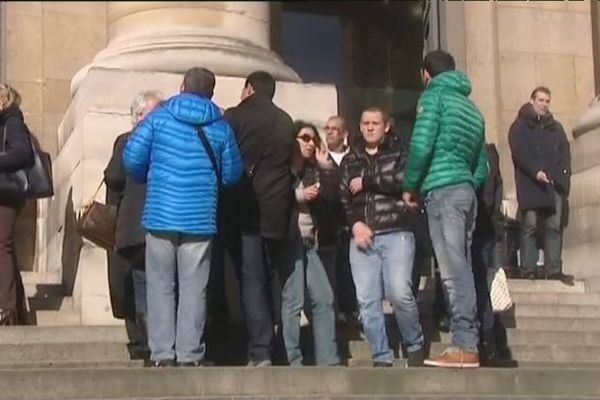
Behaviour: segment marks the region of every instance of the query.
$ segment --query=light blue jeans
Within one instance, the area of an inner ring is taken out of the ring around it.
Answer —
[[[399,231],[374,235],[372,247],[365,251],[358,248],[353,238],[350,245],[350,261],[364,332],[371,346],[373,361],[393,363],[394,357],[393,351],[390,349],[385,326],[385,319],[382,302],[384,295],[393,306],[397,324],[402,336],[403,344],[408,352],[413,352],[422,348],[424,340],[419,318],[417,305],[412,288],[412,274],[415,249],[415,240],[412,232]]]
[[[205,357],[205,347],[203,337],[206,318],[206,290],[210,268],[211,238],[207,237],[174,233],[152,232],[146,234],[146,276],[148,335],[152,361],[175,360],[179,362],[199,362]]]
[[[465,350],[477,353],[479,339],[478,335],[479,323],[477,318],[476,295],[471,256],[471,247],[477,212],[477,201],[475,191],[470,184],[466,183],[436,189],[428,193],[426,200],[426,206],[431,240],[439,267],[443,287],[450,313],[450,325],[453,346]]]
[[[310,303],[312,327],[314,338],[316,365],[333,365],[340,364],[337,349],[334,303],[334,294],[326,272],[325,265],[331,266],[335,265],[335,248],[323,250],[318,250],[308,243],[303,244],[299,242],[297,246],[294,269],[285,281],[282,292],[282,330],[288,361],[292,365],[301,365],[303,358],[300,346],[300,315],[305,303],[305,288],[308,293]]]

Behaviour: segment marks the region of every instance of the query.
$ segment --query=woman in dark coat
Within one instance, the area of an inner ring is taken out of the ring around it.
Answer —
[[[4,196],[0,201],[0,326],[16,324],[18,312],[17,291],[20,277],[15,258],[14,245],[14,226],[19,211],[25,202],[25,196],[10,197]],[[34,158],[29,131],[24,121],[23,115],[20,109],[21,99],[17,91],[5,83],[0,88],[0,127],[2,131],[2,147],[0,151],[0,173],[12,173],[33,166]]]

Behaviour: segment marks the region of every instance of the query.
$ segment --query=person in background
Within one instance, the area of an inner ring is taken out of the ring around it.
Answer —
[[[336,224],[334,210],[338,187],[329,175],[334,165],[328,158],[327,149],[322,149],[316,126],[302,121],[294,123],[297,145],[293,168],[296,178],[295,195],[298,206],[298,220],[301,236],[300,250],[295,261],[295,268],[283,283],[281,306],[282,310],[283,337],[289,365],[301,365],[303,360],[300,344],[300,315],[305,303],[305,290],[308,294],[315,347],[316,364],[326,366],[339,365],[339,358],[337,352],[336,326],[334,306],[334,295],[327,272],[334,267],[336,254]]]
[[[19,212],[25,203],[25,196],[1,196],[0,201],[0,326],[13,325],[24,322],[19,320],[23,311],[21,302],[19,301],[18,290],[22,283],[15,255],[14,236],[15,221]],[[20,108],[21,97],[17,91],[10,85],[3,83],[0,87],[0,126],[2,138],[0,157],[0,172],[4,174],[16,172],[34,166],[34,157],[29,129],[24,121],[23,113]]]
[[[358,316],[358,306],[356,302],[356,291],[352,277],[349,256],[350,232],[345,222],[345,217],[339,191],[337,191],[336,205],[332,211],[336,215],[337,237],[337,244],[335,270],[329,272],[335,295],[336,312],[338,310],[338,320],[343,322],[356,321]],[[329,159],[333,161],[331,175],[338,187],[341,180],[341,163],[350,150],[348,143],[349,135],[345,119],[340,116],[330,116],[325,126],[325,139],[329,153]]]
[[[145,246],[145,233],[142,227],[142,215],[146,193],[146,185],[128,178],[123,166],[122,155],[125,144],[133,132],[129,131],[118,136],[115,141],[111,158],[104,172],[104,176],[107,189],[107,204],[114,204],[117,208],[117,222],[115,238],[115,252],[109,252],[109,285],[114,317],[124,318],[129,341],[128,348],[132,359],[149,359],[149,351],[147,341],[146,318]],[[162,92],[151,90],[139,93],[134,99],[130,107],[133,130],[163,100]]]
[[[509,130],[509,141],[514,166],[517,197],[521,218],[521,252],[523,276],[534,280],[537,276],[536,270],[539,252],[537,244],[538,222],[544,224],[544,260],[546,273],[545,277],[562,281],[565,285],[574,285],[574,277],[563,273],[561,256],[562,248],[563,214],[569,193],[571,172],[569,143],[562,126],[553,116],[549,109],[551,98],[550,90],[546,87],[541,86],[533,89],[529,101],[520,108],[518,115]]]
[[[212,237],[217,233],[217,212],[219,187],[236,184],[241,177],[243,169],[239,152],[232,129],[223,118],[218,106],[211,101],[215,85],[215,75],[205,68],[194,67],[186,72],[178,95],[172,97],[157,108],[140,123],[127,141],[123,153],[123,162],[126,172],[138,182],[147,182],[147,195],[142,221],[146,231],[146,277],[148,336],[151,353],[151,366],[157,367],[201,365],[205,357],[204,329],[206,318],[206,291],[209,275]]]

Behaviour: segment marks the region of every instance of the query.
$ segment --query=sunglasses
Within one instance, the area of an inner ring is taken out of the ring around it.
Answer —
[[[316,143],[314,137],[310,135],[301,135],[296,137],[305,143],[308,143],[312,141],[314,143]]]

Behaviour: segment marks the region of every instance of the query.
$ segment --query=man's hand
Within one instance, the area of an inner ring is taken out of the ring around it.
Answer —
[[[363,181],[362,177],[356,177],[351,180],[349,186],[350,190],[353,195],[357,194],[363,190]]]
[[[315,151],[315,157],[317,161],[320,168],[327,170],[332,169],[334,165],[332,160],[329,159],[329,153],[327,149],[325,148],[320,148]]]
[[[550,184],[551,183],[547,175],[544,171],[538,171],[536,175],[537,182],[538,181],[544,183]]]
[[[369,227],[369,226],[362,222],[356,222],[352,228],[352,233],[356,244],[359,248],[363,250],[367,250],[372,244],[372,239],[374,235],[373,231]]]
[[[414,210],[418,209],[419,208],[419,204],[415,198],[415,196],[410,192],[404,192],[403,195],[403,200],[409,209]]]
[[[303,189],[303,191],[304,197],[306,201],[311,201],[317,198],[319,194],[319,184],[315,184],[310,186]]]

